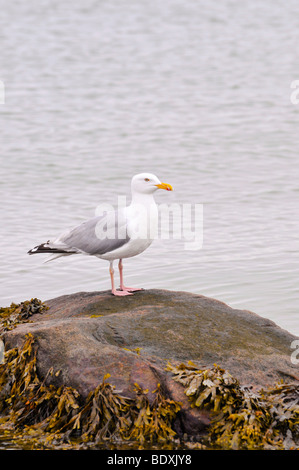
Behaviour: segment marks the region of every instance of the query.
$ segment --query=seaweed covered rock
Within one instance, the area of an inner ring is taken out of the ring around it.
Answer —
[[[281,383],[272,388],[262,389],[258,392],[254,392],[249,388],[240,386],[239,382],[226,371],[215,365],[212,369],[199,370],[195,365],[189,362],[188,366],[182,363],[179,367],[167,366],[174,373],[174,380],[182,384],[189,399],[190,406],[211,411],[211,421],[207,438],[205,440],[210,446],[222,449],[245,449],[249,450],[264,449],[299,449],[299,387],[295,384],[285,384]]]
[[[149,437],[152,433],[144,410],[144,428],[141,433],[142,417],[137,418],[141,409],[166,417],[166,410],[158,412],[161,402],[169,411],[171,419],[164,423],[160,431],[167,430],[167,439],[188,436],[199,441],[210,432],[210,444],[230,448],[255,447],[259,448],[271,444],[245,437],[251,428],[254,416],[260,416],[260,410],[256,404],[264,397],[252,398],[255,393],[260,393],[261,388],[274,390],[272,397],[281,398],[286,389],[277,391],[275,385],[283,379],[285,386],[296,387],[290,391],[291,395],[298,385],[298,366],[291,363],[291,344],[295,337],[268,320],[248,311],[233,309],[219,301],[195,294],[148,289],[127,297],[114,297],[108,292],[79,293],[50,300],[41,305],[34,298],[33,309],[27,304],[26,310],[29,314],[19,315],[23,308],[17,307],[17,320],[9,324],[7,309],[2,309],[2,318],[10,328],[2,328],[7,358],[11,351],[21,351],[27,334],[34,338],[35,350],[34,372],[45,387],[54,387],[51,392],[57,397],[73,396],[75,406],[70,405],[65,422],[65,429],[73,433],[73,425],[88,429],[87,424],[81,418],[89,413],[87,404],[101,383],[104,388],[104,379],[109,373],[109,385],[123,405],[124,413],[115,425],[117,429],[123,424],[123,438],[140,441]],[[274,439],[280,432],[275,423],[275,416],[265,412],[265,422],[256,420],[254,429],[264,433],[268,423],[275,431],[272,437],[275,447],[285,446],[285,436]],[[293,425],[297,429],[298,422],[293,423],[298,408],[295,402],[290,420],[285,427]],[[215,424],[215,413],[229,421],[231,425]],[[223,389],[212,384],[227,381],[228,389],[222,393]],[[9,388],[9,383],[3,379],[2,396]],[[79,413],[77,405],[86,411],[76,421],[74,417]],[[178,372],[181,367],[189,371],[186,377]],[[241,434],[233,426],[244,424]],[[204,371],[211,376],[204,379],[200,376]],[[288,440],[297,439],[297,430]],[[99,424],[96,434],[104,432]],[[192,361],[192,367],[180,365]],[[245,388],[253,395],[244,395]],[[190,379],[191,389],[188,383],[191,374],[196,376]],[[231,400],[231,408],[224,396]],[[241,403],[252,403],[249,408]],[[215,369],[215,364],[220,365],[222,369]],[[78,393],[78,403],[74,400]],[[224,377],[220,370],[226,371]],[[224,409],[230,411],[226,416]],[[35,401],[43,400],[40,396]],[[99,415],[95,419],[101,421]]]

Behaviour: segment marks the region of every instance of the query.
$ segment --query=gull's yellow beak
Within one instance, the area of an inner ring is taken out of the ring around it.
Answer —
[[[173,189],[171,185],[166,183],[162,183],[164,182],[161,183],[156,185],[159,189],[163,189],[169,191],[173,191]]]

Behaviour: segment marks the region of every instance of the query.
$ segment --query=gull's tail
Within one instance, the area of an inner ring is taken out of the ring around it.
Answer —
[[[46,241],[48,242],[39,245],[28,251],[28,254],[31,255],[40,253],[44,254],[48,254],[53,255],[48,258],[44,261],[47,262],[53,260],[62,256],[67,256],[72,254],[76,254],[77,252],[70,249],[68,250],[61,247],[55,247],[50,241]]]

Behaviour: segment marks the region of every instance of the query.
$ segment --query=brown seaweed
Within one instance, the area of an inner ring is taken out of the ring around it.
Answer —
[[[19,304],[11,303],[10,307],[0,307],[0,322],[1,320],[0,329],[0,336],[6,331],[10,330],[16,327],[17,324],[26,322],[30,321],[29,318],[34,314],[38,313],[42,313],[50,308],[40,300],[36,298],[31,299],[20,303]]]
[[[114,387],[107,382],[109,375],[104,376],[103,381],[84,399],[75,388],[66,386],[56,387],[52,385],[46,385],[46,379],[55,373],[51,368],[43,381],[39,378],[36,365],[36,357],[37,349],[33,335],[27,334],[25,343],[21,349],[14,348],[5,352],[5,362],[0,367],[0,432],[9,432],[12,439],[24,440],[26,435],[31,438],[26,441],[31,443],[32,448],[50,448],[54,446],[66,446],[77,447],[86,443],[101,444],[105,442],[114,443],[122,443],[127,442],[141,448],[150,444],[168,447],[177,447],[176,433],[172,428],[172,422],[180,408],[180,404],[164,396],[158,383],[154,393],[155,397],[151,404],[147,396],[148,391],[135,384],[136,398],[129,398],[123,397],[116,393]]]
[[[281,383],[271,388],[254,393],[250,388],[240,386],[239,382],[225,370],[215,364],[213,368],[200,370],[192,362],[187,365],[183,364],[177,367],[169,364],[168,368],[174,375],[174,379],[183,385],[190,402],[190,406],[211,411],[212,419],[208,437],[205,441],[206,445],[213,448],[230,449],[298,449],[299,443],[299,385]]]
[[[99,385],[85,398],[74,388],[64,385],[58,387],[51,384],[51,378],[60,374],[51,367],[45,377],[40,377],[37,367],[37,344],[33,335],[27,334],[22,347],[5,351],[4,363],[0,365],[0,440],[9,438],[15,447],[31,449],[116,448],[155,448],[166,449],[191,448],[238,449],[299,449],[299,385],[281,382],[271,387],[254,392],[251,388],[244,387],[227,371],[218,366],[200,368],[191,362],[177,366],[169,364],[167,368],[173,379],[182,385],[191,407],[206,410],[212,418],[206,436],[201,435],[199,443],[189,443],[188,437],[180,438],[176,434],[175,423],[181,409],[181,403],[172,400],[158,383],[153,393],[155,398],[149,400],[149,391],[142,389],[136,382],[134,391],[135,397],[122,397],[109,382],[110,375],[106,374]],[[36,298],[0,310],[0,333],[13,328],[19,323],[30,321],[31,314],[44,312],[48,308]],[[141,348],[137,348],[131,351],[139,354]]]

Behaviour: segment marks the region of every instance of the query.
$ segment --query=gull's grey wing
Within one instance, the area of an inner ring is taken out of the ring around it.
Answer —
[[[126,244],[130,239],[127,232],[126,220],[124,215],[117,212],[111,212],[91,219],[74,228],[68,232],[61,235],[54,243],[57,246],[65,245],[68,250],[74,250],[92,255],[102,255],[110,252]]]

